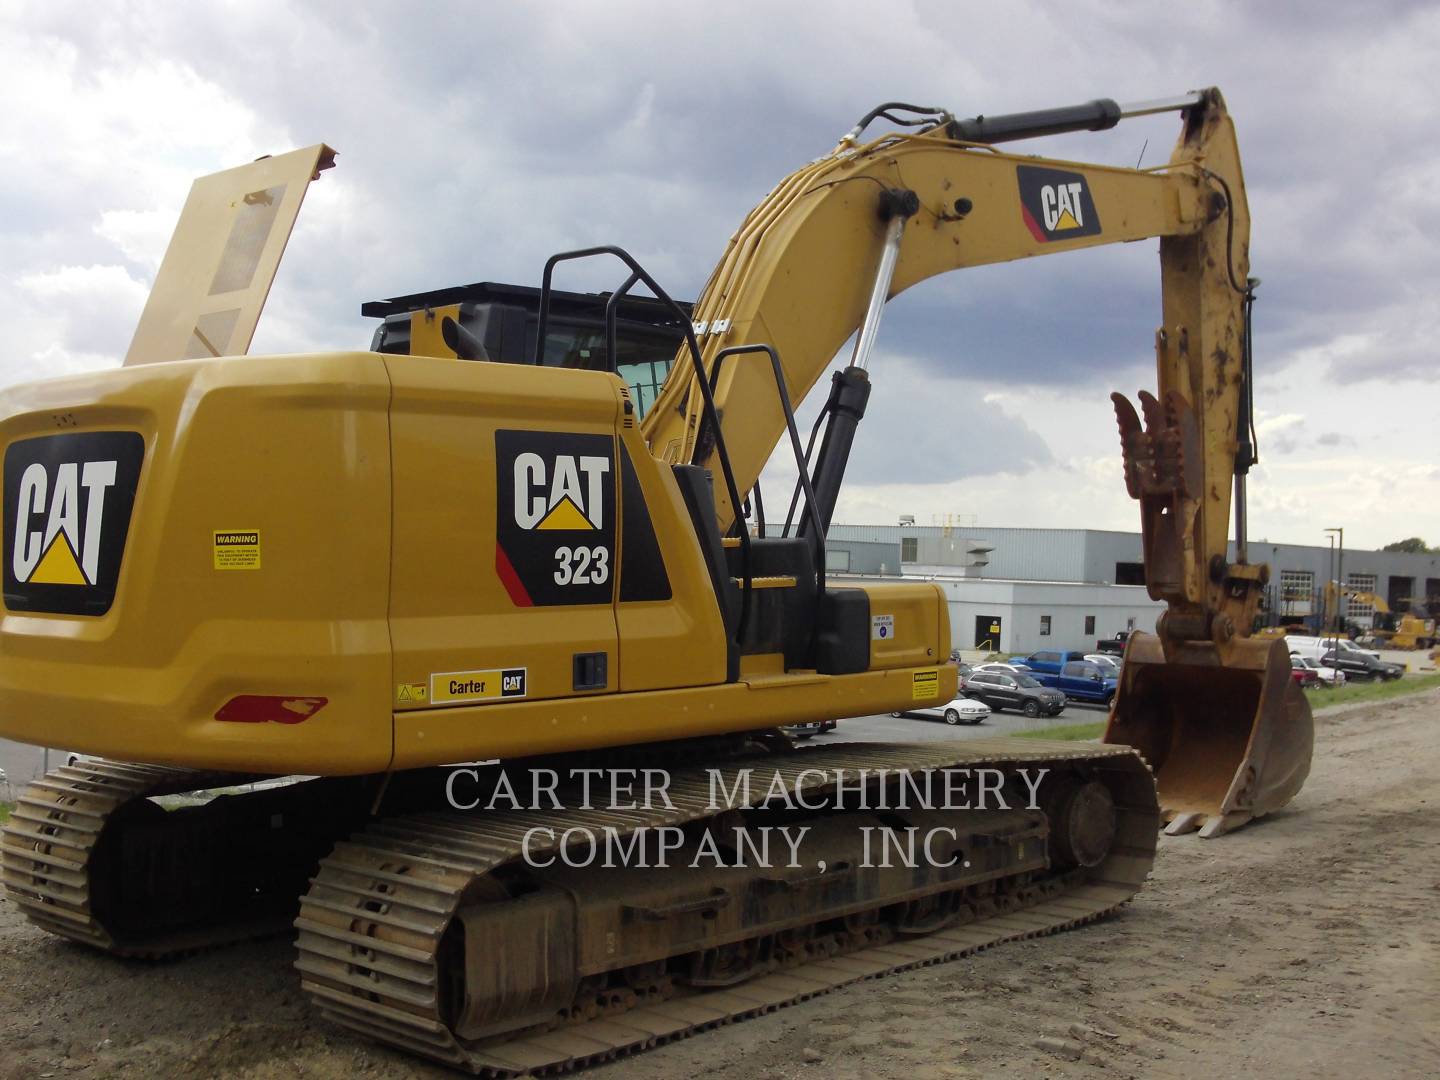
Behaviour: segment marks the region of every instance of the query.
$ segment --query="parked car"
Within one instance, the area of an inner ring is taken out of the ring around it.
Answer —
[[[1110,677],[1118,680],[1122,666],[1120,658],[1115,655],[1100,653],[1088,653],[1084,655],[1084,660],[1097,665]]]
[[[1057,716],[1065,709],[1066,699],[1062,691],[1043,686],[1030,674],[1019,672],[1014,673],[978,669],[968,678],[964,696],[982,701],[998,714],[1009,707],[1032,717],[1044,714]]]
[[[831,720],[821,721],[805,722],[781,727],[783,732],[793,738],[803,740],[833,730],[837,725],[837,721]]]
[[[1346,682],[1346,676],[1344,672],[1334,668],[1324,666],[1312,659],[1291,652],[1292,671],[1299,666],[1315,674],[1317,684],[1330,688],[1341,686]]]
[[[1319,661],[1326,652],[1335,651],[1350,656],[1367,656],[1376,660],[1380,659],[1379,652],[1362,649],[1347,638],[1334,636],[1322,637],[1289,635],[1285,640],[1287,649],[1291,654],[1296,654]]]
[[[1120,631],[1115,634],[1113,638],[1096,640],[1096,651],[1118,656],[1123,654],[1130,631]]]
[[[958,684],[960,689],[964,688],[968,676],[972,674],[975,669],[973,665],[963,662],[957,662],[958,676]]]
[[[1322,666],[1336,669],[1346,674],[1347,678],[1380,679],[1399,679],[1406,671],[1402,665],[1382,661],[1358,649],[1340,649],[1326,652],[1318,660]]]
[[[894,717],[909,716],[931,717],[943,719],[946,723],[953,726],[961,724],[977,725],[983,722],[991,713],[991,707],[983,701],[967,697],[962,694],[947,704],[921,707],[892,713]]]
[[[1321,684],[1317,671],[1306,666],[1306,659],[1296,656],[1291,656],[1291,670],[1292,680],[1303,689],[1312,688]]]
[[[1085,660],[1083,652],[1067,650],[1036,651],[1027,657],[1019,658],[1019,662],[1027,667],[1038,676],[1043,674],[1056,675],[1060,674],[1065,665],[1072,662],[1081,662]]]
[[[1068,700],[1079,700],[1104,705],[1108,707],[1115,694],[1118,683],[1117,679],[1107,674],[1099,665],[1083,660],[1073,660],[1065,663],[1057,674],[1036,670],[1032,675],[1041,685],[1061,690]]]

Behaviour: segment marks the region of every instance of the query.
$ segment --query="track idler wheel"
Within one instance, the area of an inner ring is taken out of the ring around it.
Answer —
[[[1117,816],[1114,800],[1108,787],[1100,781],[1084,779],[1068,774],[1041,788],[1040,801],[1050,823],[1049,851],[1052,865],[1061,868],[1085,867],[1090,868],[1100,865],[1108,855],[1115,839]]]

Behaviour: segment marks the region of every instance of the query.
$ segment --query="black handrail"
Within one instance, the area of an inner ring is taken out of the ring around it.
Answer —
[[[612,293],[607,301],[605,311],[605,326],[607,357],[607,370],[613,373],[618,370],[617,313],[619,303],[639,279],[633,272],[618,291]]]
[[[820,524],[819,513],[801,446],[792,406],[788,396],[781,361],[773,346],[766,344],[751,344],[727,347],[716,354],[712,363],[709,388],[712,398],[724,361],[731,357],[762,352],[769,356],[799,473],[798,483],[804,490],[809,515],[815,536],[815,547],[817,596],[823,597],[825,590],[825,550],[824,531]],[[717,447],[721,440],[717,424]],[[742,613],[748,606],[742,599]]]
[[[732,508],[738,515],[741,502],[729,457],[719,425],[717,412],[692,322],[689,316],[630,254],[618,246],[604,245],[551,255],[543,271],[534,364],[541,366],[548,324],[550,295],[554,268],[558,263],[608,254],[619,259],[631,270],[631,275],[619,291],[613,294],[606,308],[607,342],[611,344],[611,354],[607,360],[610,371],[614,372],[615,308],[618,298],[624,296],[637,281],[645,284],[655,297],[672,310],[683,327],[689,352],[703,401],[702,420],[713,425],[716,435],[716,451]],[[742,606],[735,640],[738,648],[747,613],[748,599],[751,588],[751,550],[748,529],[740,533],[742,576]]]
[[[831,401],[827,399],[816,418],[804,454],[804,463],[800,473],[807,476],[811,458],[821,427],[831,410]],[[791,534],[792,523],[802,489],[798,477],[785,518],[782,535],[787,536]]]

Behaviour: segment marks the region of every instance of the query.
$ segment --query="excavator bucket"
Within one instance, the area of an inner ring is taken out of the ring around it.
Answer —
[[[1309,773],[1314,734],[1310,706],[1294,681],[1284,640],[1250,639],[1234,642],[1228,664],[1220,664],[1216,652],[1198,647],[1168,661],[1157,636],[1135,633],[1128,640],[1119,687],[1103,739],[1105,743],[1127,744],[1138,749],[1154,768],[1167,835],[1199,831],[1203,839],[1218,836],[1286,805],[1299,791]]]

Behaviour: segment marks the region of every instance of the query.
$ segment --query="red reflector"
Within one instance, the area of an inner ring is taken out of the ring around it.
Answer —
[[[216,712],[215,719],[221,721],[252,723],[274,722],[285,724],[297,724],[311,717],[328,703],[328,699],[323,697],[308,697],[249,695],[240,695],[231,699]]]

